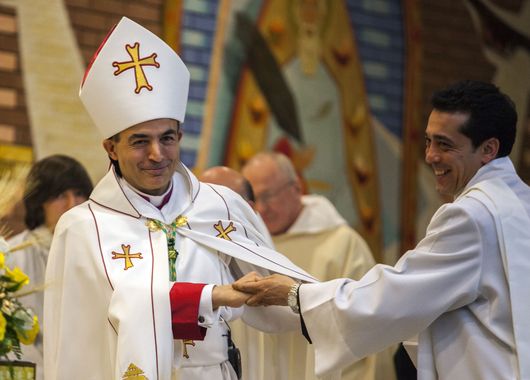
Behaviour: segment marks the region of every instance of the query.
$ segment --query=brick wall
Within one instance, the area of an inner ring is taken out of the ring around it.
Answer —
[[[31,146],[31,138],[29,130],[29,121],[25,103],[25,99],[21,69],[17,27],[17,17],[15,9],[10,7],[0,5],[0,143],[5,143],[18,144]]]
[[[0,171],[10,170],[12,164],[16,164],[15,158],[20,151],[26,148],[13,145],[31,146],[31,136],[29,130],[29,120],[26,108],[20,60],[20,54],[18,42],[17,17],[16,10],[11,7],[0,5]],[[1,226],[5,224],[10,232],[15,233],[21,231],[24,227],[23,221],[24,213],[24,205],[20,202],[13,206],[11,213],[3,220]],[[25,154],[30,156],[30,152],[26,149]]]
[[[123,15],[139,23],[154,33],[161,37],[162,30],[163,10],[164,0],[64,0],[69,13],[71,24],[75,32],[76,37],[86,64],[87,64],[112,26],[116,24]]]
[[[421,0],[423,58],[422,77],[422,89],[424,96],[424,105],[422,111],[425,126],[431,109],[430,102],[430,96],[434,91],[443,87],[452,82],[463,79],[483,80],[488,81],[492,79],[494,68],[483,56],[480,43],[469,13],[462,1],[451,1]]]
[[[463,79],[471,79],[488,81],[492,80],[496,69],[484,56],[479,38],[472,22],[470,14],[462,1],[451,1],[421,0],[421,7],[423,48],[422,89],[424,95],[422,113],[425,126],[430,112],[430,95],[436,90],[451,82]],[[527,126],[518,137],[523,140],[523,146],[521,150],[517,169],[518,173],[525,182],[530,184],[530,115],[519,115],[520,119],[527,118]],[[520,11],[520,4],[516,2],[504,2],[502,6],[515,12]],[[423,146],[419,148],[423,151]]]

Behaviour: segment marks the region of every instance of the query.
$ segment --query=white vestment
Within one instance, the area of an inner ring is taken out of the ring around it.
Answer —
[[[376,264],[369,248],[363,238],[347,224],[334,207],[326,198],[318,195],[307,195],[302,198],[303,208],[300,214],[286,233],[274,236],[273,241],[277,250],[285,255],[297,265],[323,281],[339,278],[359,279]],[[314,368],[314,349],[297,330],[291,333],[276,335],[271,334],[265,335],[265,344],[270,344],[272,348],[267,350],[274,352],[274,364],[267,367],[270,372],[268,378],[280,379],[316,379]],[[378,357],[372,355],[348,367],[327,375],[324,379],[339,379],[372,380],[376,378],[387,380],[393,379],[393,365],[390,352],[383,352]],[[379,369],[379,377],[376,376],[376,369]]]
[[[242,318],[230,322],[230,326],[233,340],[240,351],[242,368],[242,380],[268,380],[270,377],[263,376],[266,372],[266,367],[270,365],[271,361],[271,352],[266,350],[264,343],[264,333],[253,327],[243,322]],[[270,234],[264,222],[259,214],[257,214],[257,222],[256,229],[265,237],[264,242],[267,247],[274,248]]]
[[[302,313],[315,348],[317,373],[326,373],[419,333],[418,360],[418,379],[528,379],[529,354],[530,292],[530,189],[516,174],[509,158],[499,158],[483,166],[470,181],[459,197],[452,203],[443,205],[434,215],[427,229],[426,235],[413,250],[406,252],[395,266],[376,265],[359,281],[339,279],[319,284],[301,285],[300,292]],[[498,212],[507,208],[508,212]]]
[[[36,364],[36,368],[37,380],[43,379],[43,346],[42,342],[43,330],[42,326],[43,316],[43,301],[44,297],[43,288],[45,278],[46,264],[52,238],[52,234],[46,226],[42,225],[32,230],[25,230],[8,240],[10,247],[14,247],[22,243],[32,243],[25,248],[9,254],[6,258],[6,265],[12,269],[17,266],[26,273],[31,282],[22,289],[23,292],[33,289],[37,291],[19,299],[25,307],[30,307],[38,318],[41,329],[34,343],[28,346],[21,344],[21,347],[23,355],[21,360],[28,361]]]
[[[200,315],[192,316],[192,327],[199,325],[207,328],[205,339],[188,344],[181,340],[173,340],[171,307],[169,293],[173,285],[169,280],[168,241],[163,230],[150,230],[147,225],[151,218],[169,224],[181,216],[186,217],[177,229],[175,246],[178,254],[175,266],[178,283],[226,284],[250,270],[263,268],[309,281],[313,279],[276,252],[262,246],[264,240],[253,227],[255,214],[246,202],[225,187],[202,184],[182,165],[174,175],[171,199],[160,210],[126,186],[121,186],[113,169],[99,182],[88,201],[64,213],[57,225],[47,267],[44,318],[46,337],[44,344],[45,375],[47,379],[124,379],[131,375],[141,375],[150,380],[178,378],[188,380],[234,378],[227,361],[226,321],[236,318],[242,310],[221,307],[215,311],[211,310],[211,299],[201,297]],[[298,319],[285,307],[245,308],[242,319],[266,331],[284,331],[298,328]]]

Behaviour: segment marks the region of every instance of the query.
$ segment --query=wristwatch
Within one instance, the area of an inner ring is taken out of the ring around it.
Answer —
[[[299,314],[300,314],[300,310],[298,298],[298,294],[299,288],[301,284],[302,283],[298,282],[294,284],[293,284],[290,289],[288,294],[287,301],[288,306],[291,308],[294,313]]]

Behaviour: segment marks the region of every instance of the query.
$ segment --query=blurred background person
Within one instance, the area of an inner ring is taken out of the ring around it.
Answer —
[[[208,183],[221,185],[229,188],[238,194],[254,208],[255,204],[255,198],[253,190],[249,181],[239,172],[231,168],[224,166],[215,166],[205,170],[202,174],[198,176],[200,181]]]
[[[28,175],[24,191],[25,221],[26,229],[13,237],[8,242],[12,247],[25,242],[30,243],[26,248],[12,253],[5,258],[10,268],[19,267],[29,276],[32,286],[36,291],[26,296],[22,300],[25,306],[30,307],[37,316],[42,327],[43,303],[44,292],[40,289],[44,286],[45,269],[54,229],[57,222],[62,214],[71,208],[87,200],[92,190],[92,183],[85,169],[76,159],[63,155],[53,155],[42,159],[33,165]],[[37,379],[43,379],[42,360],[42,329],[33,345],[23,346],[23,359],[37,364]]]
[[[301,183],[292,163],[285,155],[274,152],[262,152],[251,158],[242,169],[242,173],[250,182],[255,193],[256,210],[260,213],[272,236],[276,250],[282,253],[299,266],[320,280],[325,281],[341,276],[354,279],[360,279],[375,263],[369,248],[363,238],[349,226],[333,205],[325,197],[318,195],[303,195]],[[316,379],[314,372],[314,351],[307,343],[302,335],[299,332],[265,337],[273,340],[276,364],[270,367],[277,371],[270,376],[275,379]],[[392,351],[385,351],[377,355],[372,355],[353,365],[333,374],[333,378],[352,379],[391,379],[395,377],[392,361]]]
[[[255,195],[250,181],[237,171],[231,168],[224,166],[214,166],[204,171],[199,177],[200,181],[213,184],[222,185],[229,188],[238,194],[256,211]],[[258,212],[256,212],[260,225],[255,226],[267,241],[269,247],[273,247],[272,239],[268,230],[262,218]]]

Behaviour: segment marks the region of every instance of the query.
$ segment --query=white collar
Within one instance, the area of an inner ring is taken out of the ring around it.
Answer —
[[[455,200],[465,193],[466,193],[468,189],[485,180],[496,178],[510,177],[515,173],[515,169],[509,157],[503,157],[497,158],[486,164],[481,167],[469,181],[461,192],[455,196]]]
[[[103,207],[128,215],[134,218],[139,218],[142,216],[162,220],[165,222],[183,212],[192,205],[200,189],[200,183],[194,175],[181,162],[177,167],[176,172],[173,177],[172,197],[170,201],[160,210],[140,196],[137,192],[133,191],[129,186],[123,186],[113,168],[104,176],[96,186],[90,196],[90,200],[98,204]]]

